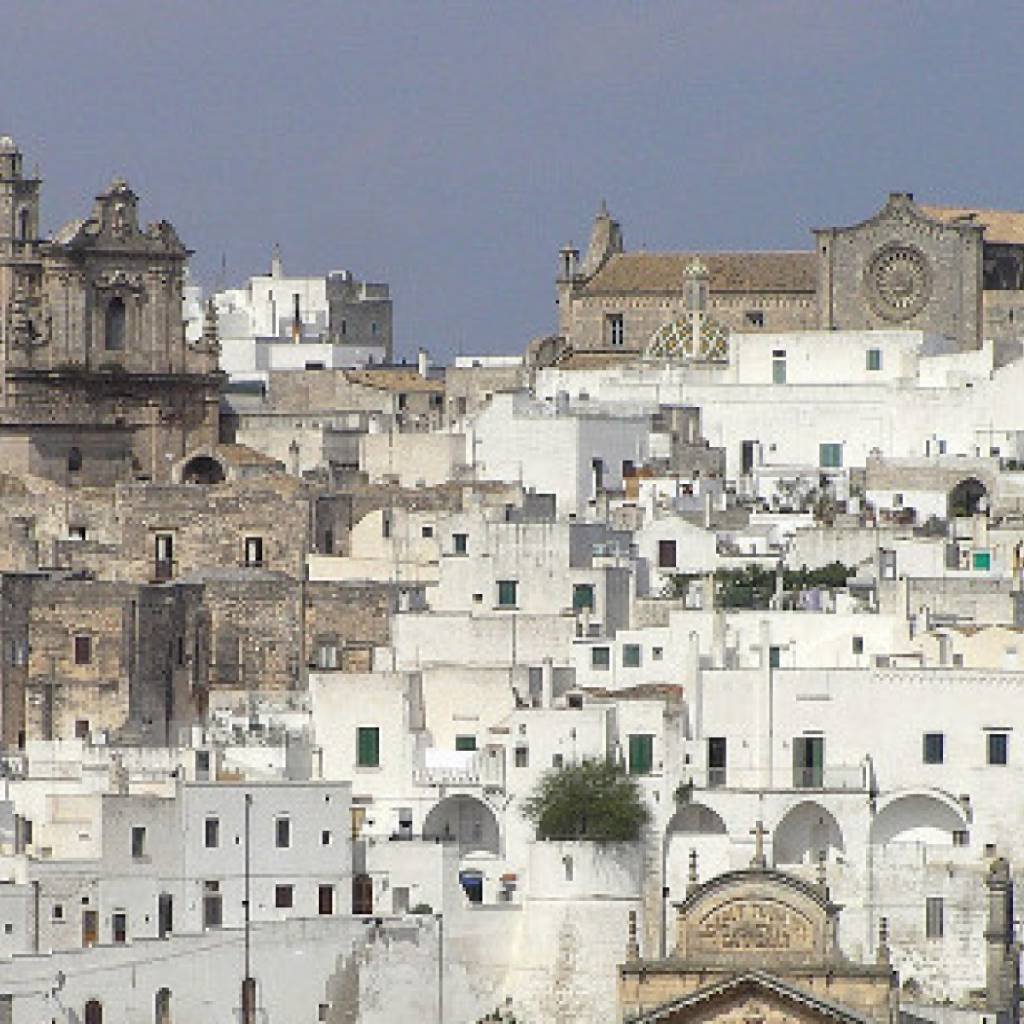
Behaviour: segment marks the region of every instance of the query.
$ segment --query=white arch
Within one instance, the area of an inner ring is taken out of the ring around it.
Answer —
[[[959,803],[947,794],[937,791],[907,791],[893,794],[879,802],[877,812],[870,826],[869,841],[875,845],[884,845],[890,842],[920,842],[941,845],[951,845],[953,832],[967,829],[966,815]]]
[[[823,851],[827,859],[845,850],[845,843],[841,828],[832,813],[821,804],[809,799],[798,803],[787,811],[775,826],[772,846],[774,863],[778,865],[789,864],[816,863]]]
[[[426,817],[423,827],[424,838],[455,842],[459,844],[460,853],[481,852],[500,854],[500,832],[497,819],[493,811],[487,804],[472,796],[459,794],[444,798],[432,808]]]

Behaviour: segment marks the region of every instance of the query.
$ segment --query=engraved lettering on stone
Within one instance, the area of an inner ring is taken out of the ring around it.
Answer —
[[[697,929],[696,938],[701,947],[725,951],[748,950],[810,950],[813,946],[811,929],[806,919],[783,907],[768,903],[742,902],[728,905],[713,912],[701,921]]]

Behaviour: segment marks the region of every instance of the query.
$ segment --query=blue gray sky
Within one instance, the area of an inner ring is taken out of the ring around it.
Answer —
[[[195,252],[192,272],[205,284],[217,283],[223,256],[230,284],[267,269],[272,243],[281,242],[286,271],[312,274],[345,267],[364,279],[389,281],[395,298],[398,354],[514,351],[555,325],[553,284],[558,246],[570,240],[582,246],[600,198],[622,222],[627,249],[807,248],[809,227],[850,222],[871,214],[890,190],[908,190],[929,201],[1024,208],[1020,3],[793,0],[789,2],[508,3],[194,0],[6,0],[0,18],[0,133],[13,134],[44,176],[44,224],[49,230],[82,213],[114,174],[126,176],[142,197],[144,219],[168,218]]]

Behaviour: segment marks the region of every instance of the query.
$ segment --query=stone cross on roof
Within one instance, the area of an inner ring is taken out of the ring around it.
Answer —
[[[754,829],[749,833],[755,837],[755,852],[750,864],[752,868],[763,870],[767,868],[767,862],[764,850],[764,840],[768,832],[765,828],[762,820],[758,819],[755,824]]]

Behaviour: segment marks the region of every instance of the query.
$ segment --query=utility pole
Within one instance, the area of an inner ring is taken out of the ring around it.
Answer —
[[[250,927],[251,923],[250,900],[250,825],[252,798],[251,793],[246,793],[244,807],[244,973],[241,995],[242,1024],[256,1024],[256,989],[255,980],[251,974],[251,950]]]

